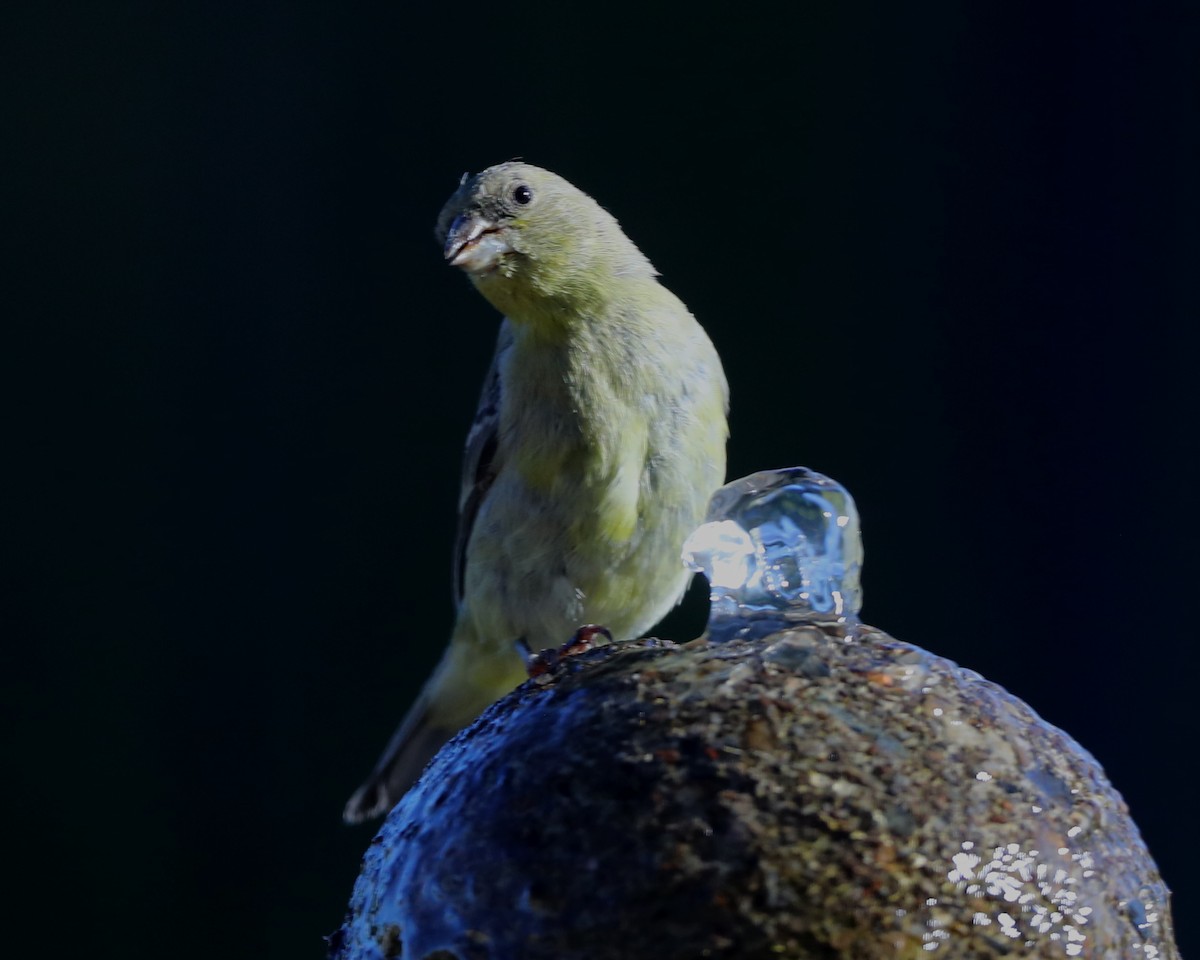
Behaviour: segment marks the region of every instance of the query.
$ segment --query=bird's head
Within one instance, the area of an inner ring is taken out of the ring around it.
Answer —
[[[445,205],[438,219],[436,234],[448,263],[464,270],[484,296],[506,315],[519,319],[522,314],[597,297],[620,276],[654,276],[653,268],[623,233],[615,219],[587,195],[554,173],[522,162],[511,161],[491,167],[464,180]]]

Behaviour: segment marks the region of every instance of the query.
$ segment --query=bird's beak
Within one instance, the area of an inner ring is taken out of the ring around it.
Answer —
[[[444,249],[444,255],[449,264],[461,268],[471,274],[480,274],[489,272],[497,266],[502,256],[512,249],[506,238],[507,231],[479,215],[464,213],[455,218],[447,234]]]

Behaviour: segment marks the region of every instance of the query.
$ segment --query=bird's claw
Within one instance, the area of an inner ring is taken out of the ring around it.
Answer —
[[[588,624],[580,627],[568,641],[558,648],[547,648],[534,654],[529,652],[528,644],[522,639],[518,641],[518,650],[523,647],[527,673],[530,678],[540,676],[548,672],[558,665],[562,659],[589,651],[602,642],[611,642],[613,638],[611,632],[604,625]],[[597,637],[604,638],[600,642]]]

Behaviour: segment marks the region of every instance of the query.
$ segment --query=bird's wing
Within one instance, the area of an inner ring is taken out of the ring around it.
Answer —
[[[467,547],[479,509],[496,475],[499,465],[496,458],[502,388],[501,371],[505,355],[513,343],[513,333],[506,318],[501,324],[492,361],[485,378],[475,417],[467,437],[462,468],[459,504],[459,519],[454,558],[454,595],[456,605],[462,601]]]

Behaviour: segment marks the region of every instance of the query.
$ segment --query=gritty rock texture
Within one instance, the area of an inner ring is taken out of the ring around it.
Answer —
[[[865,626],[848,638],[845,626],[764,624],[759,638],[677,646],[649,639],[609,646],[569,658],[499,702],[447,746],[391,814],[364,858],[345,924],[330,940],[334,960],[439,960],[749,958],[1176,958],[1166,890],[1124,804],[1089,754],[1021,702],[968,670]]]

